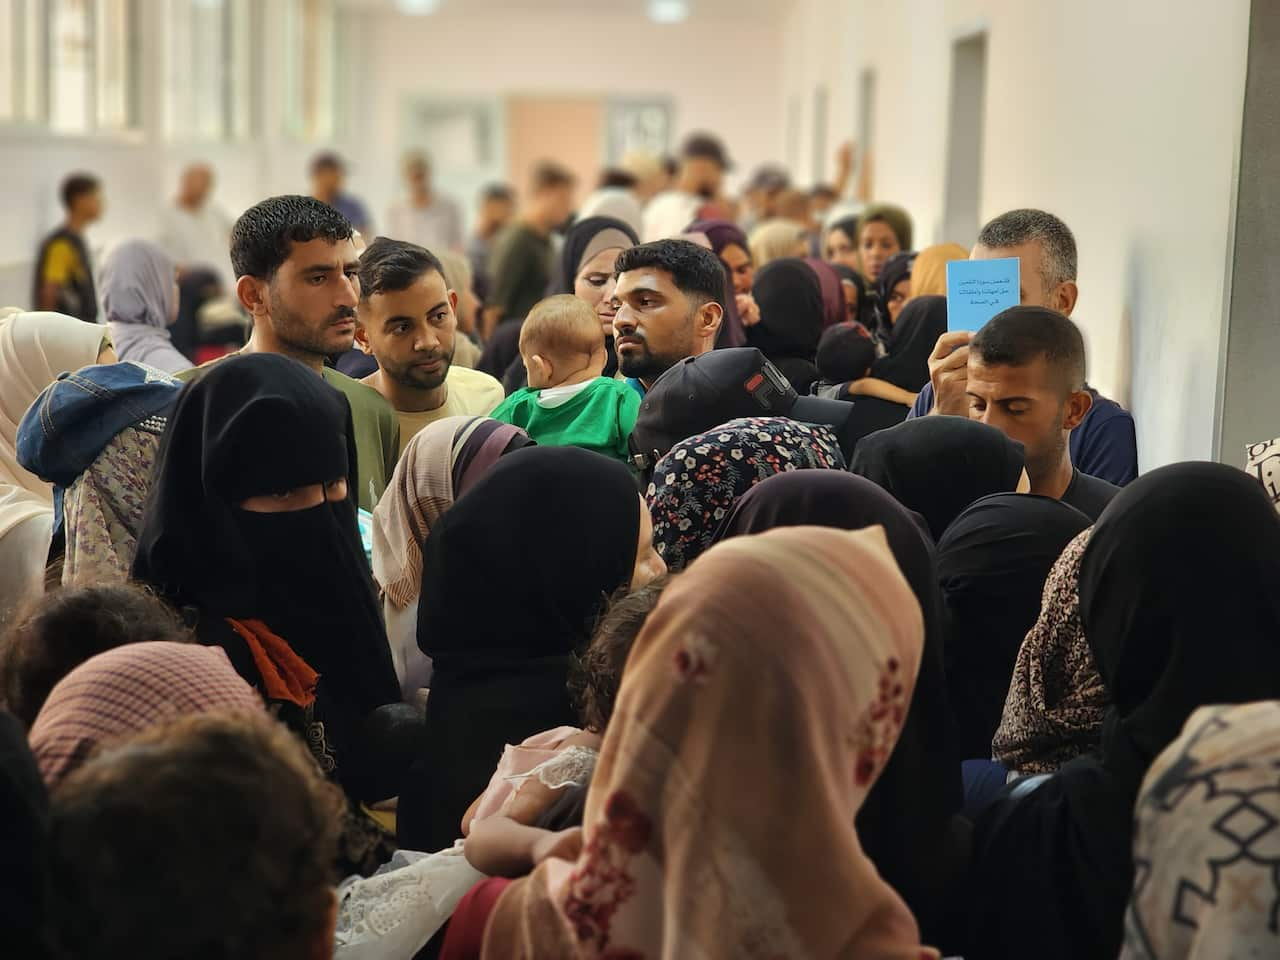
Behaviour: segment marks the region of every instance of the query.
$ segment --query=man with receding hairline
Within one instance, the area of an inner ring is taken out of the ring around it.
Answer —
[[[159,244],[173,259],[182,275],[200,269],[212,271],[217,277],[223,294],[230,294],[234,286],[228,251],[231,222],[211,200],[214,184],[213,171],[207,164],[195,163],[183,169],[174,203],[162,215]]]
[[[984,226],[969,259],[1019,258],[1021,304],[1044,307],[1070,317],[1078,301],[1078,255],[1074,236],[1063,221],[1047,211],[1018,208],[995,218]],[[1130,413],[1086,384],[1084,390],[1092,397],[1092,405],[1080,426],[1071,433],[1070,450],[1072,460],[1082,473],[1122,486],[1138,474],[1135,427]],[[969,342],[975,334],[956,330],[940,337],[929,361],[930,382],[923,387],[907,419],[932,413],[963,415],[967,412],[966,380],[968,375]]]

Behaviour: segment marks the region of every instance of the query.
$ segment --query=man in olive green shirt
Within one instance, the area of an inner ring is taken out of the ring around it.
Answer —
[[[551,232],[564,223],[572,211],[575,177],[568,169],[552,162],[543,162],[533,169],[527,203],[519,220],[505,229],[495,240],[488,271],[490,284],[481,321],[483,338],[489,339],[500,320],[522,320],[533,305],[543,298],[549,282],[553,258]]]
[[[358,487],[355,497],[360,507],[372,511],[390,479],[399,454],[399,425],[394,411],[376,390],[323,365],[325,357],[352,349],[359,293],[358,260],[351,224],[332,207],[306,196],[282,196],[267,199],[246,211],[232,227],[231,257],[237,279],[236,292],[240,302],[252,317],[253,331],[242,352],[268,352],[286,355],[311,367],[347,398],[352,414],[357,452]],[[192,379],[199,371],[186,371],[178,379]]]

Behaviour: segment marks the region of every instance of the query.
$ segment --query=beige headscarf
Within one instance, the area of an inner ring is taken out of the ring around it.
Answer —
[[[750,253],[756,270],[776,259],[806,256],[807,251],[805,242],[806,230],[804,225],[792,220],[780,219],[771,219],[761,224],[751,231],[749,238]]]
[[[375,580],[386,599],[397,608],[407,607],[420,593],[422,572],[422,548],[431,527],[466,488],[455,490],[454,465],[469,440],[483,441],[483,448],[477,452],[464,481],[473,482],[477,472],[496,461],[518,437],[530,442],[522,429],[483,417],[457,416],[437,420],[420,431],[409,441],[386,489],[373,512],[373,541],[372,564]]]
[[[845,957],[925,960],[938,954],[920,946],[918,928],[904,902],[881,878],[859,845],[853,819],[895,744],[912,692],[923,643],[922,611],[894,561],[881,527],[852,532],[801,526],[730,540],[711,549],[671,584],[635,643],[587,800],[583,851],[575,863],[551,858],[503,893],[487,922],[483,953],[486,958],[642,956],[718,958]]]
[[[95,362],[107,337],[106,328],[59,314],[46,312],[26,312],[13,308],[0,309],[0,538],[24,522],[52,510],[53,488],[18,464],[16,454],[16,436],[19,423],[40,392],[60,374]]]
[[[928,247],[918,253],[912,267],[910,293],[908,300],[927,295],[946,296],[947,290],[946,275],[946,267],[949,262],[967,260],[968,252],[956,243],[945,243]]]

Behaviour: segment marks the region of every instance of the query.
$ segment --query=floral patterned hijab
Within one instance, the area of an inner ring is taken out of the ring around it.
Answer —
[[[991,747],[996,760],[1018,773],[1052,773],[1070,760],[1097,749],[1109,697],[1095,665],[1081,621],[1078,583],[1081,561],[1092,532],[1092,526],[1072,540],[1052,568],[1045,583],[1039,618],[1020,646],[1000,722]]]
[[[938,953],[920,946],[917,925],[899,896],[883,881],[859,845],[853,819],[896,742],[919,664],[923,633],[921,612],[878,527],[852,532],[799,526],[726,541],[672,583],[635,642],[586,804],[583,848],[575,863],[552,858],[506,889],[490,917],[484,939],[483,957],[817,957],[936,958]],[[782,820],[806,825],[803,830],[780,830]]]
[[[738,499],[755,485],[773,475],[794,470],[818,468],[845,469],[845,462],[836,437],[828,427],[801,423],[783,418],[740,418],[682,441],[657,462],[647,496],[654,527],[654,544],[670,570],[680,570],[710,547],[720,526]]]

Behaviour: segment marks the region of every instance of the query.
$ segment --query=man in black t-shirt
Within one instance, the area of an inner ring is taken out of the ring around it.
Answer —
[[[566,221],[572,212],[576,179],[571,171],[553,162],[544,162],[537,165],[532,174],[528,202],[518,221],[505,228],[494,241],[488,269],[490,288],[481,320],[483,338],[489,339],[499,321],[521,321],[532,307],[545,296],[551,276],[553,253],[551,233]]]
[[[1086,366],[1083,336],[1067,316],[1045,307],[1015,306],[997,315],[976,334],[969,346],[967,377],[969,417],[995,427],[1024,445],[1031,492],[1063,501],[1095,520],[1120,488],[1080,472],[1072,466],[1069,449],[1070,433],[1083,421],[1093,402],[1085,384]]]
[[[68,176],[61,185],[61,198],[66,214],[65,222],[44,239],[36,257],[31,302],[34,309],[59,312],[89,322],[97,322],[98,306],[89,251],[83,235],[86,228],[102,216],[103,203],[100,180],[90,175],[81,173]]]

